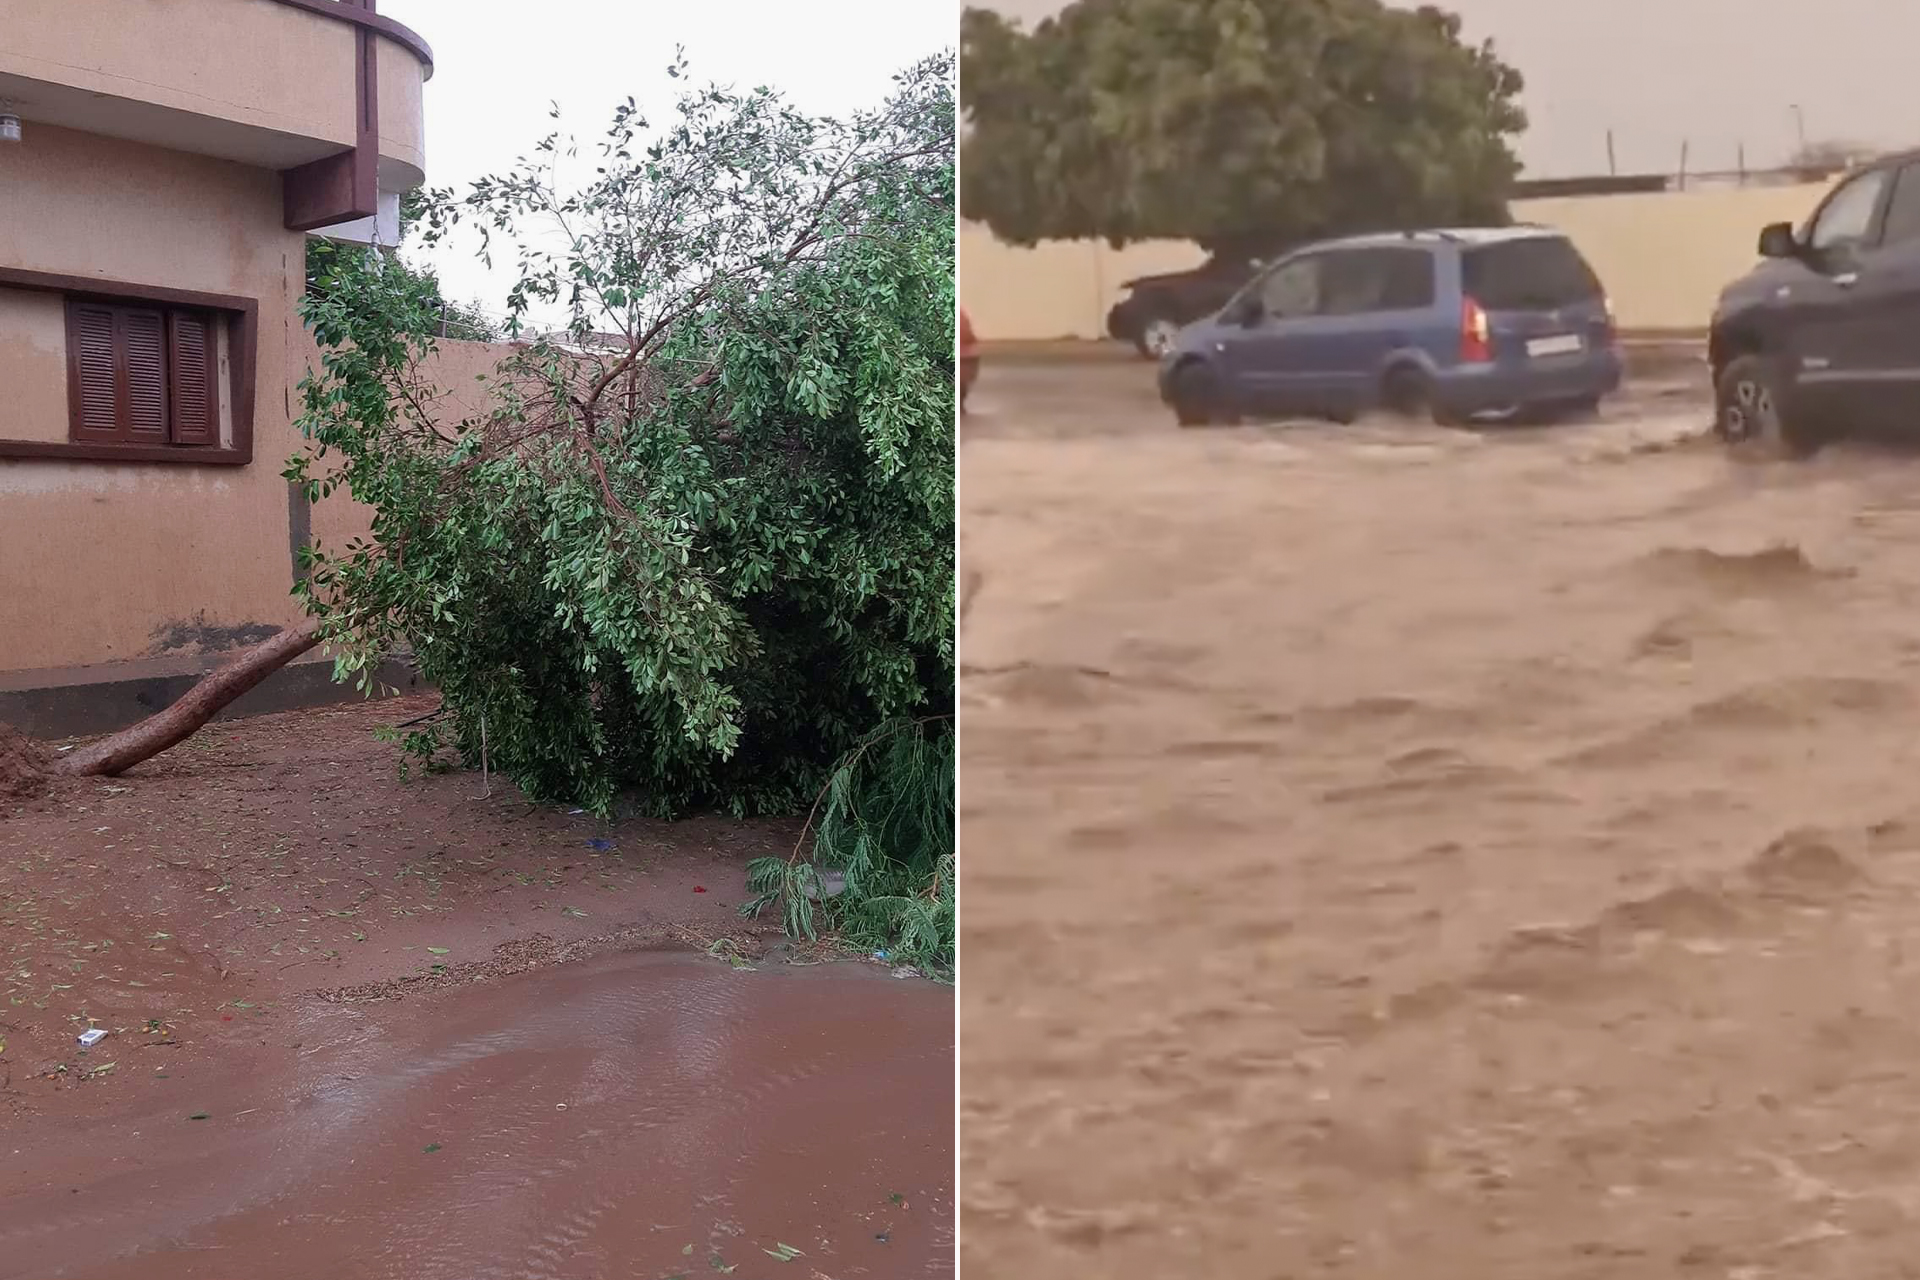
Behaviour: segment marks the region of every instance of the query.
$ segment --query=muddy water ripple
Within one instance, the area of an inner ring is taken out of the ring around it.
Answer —
[[[630,954],[523,975],[437,997],[362,1005],[311,1003],[299,1016],[295,1070],[282,1080],[195,1073],[166,1081],[173,1102],[45,1132],[10,1133],[0,1200],[0,1277],[405,1277],[409,1280],[566,1280],[736,1273],[898,1277],[951,1274],[952,1050],[950,992],[848,966],[746,972],[670,954]],[[784,1244],[801,1253],[791,1264],[773,1260]]]

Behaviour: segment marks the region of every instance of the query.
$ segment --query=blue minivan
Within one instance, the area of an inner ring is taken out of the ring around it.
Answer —
[[[1569,238],[1545,227],[1516,227],[1374,234],[1316,243],[1268,265],[1218,313],[1182,329],[1159,365],[1160,394],[1183,426],[1231,423],[1247,416],[1312,416],[1347,421],[1372,408],[1453,423],[1478,417],[1590,412],[1621,384],[1622,364],[1611,305],[1597,276]]]

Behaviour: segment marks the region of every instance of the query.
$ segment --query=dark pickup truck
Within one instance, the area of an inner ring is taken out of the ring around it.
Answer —
[[[1143,356],[1156,360],[1168,350],[1180,327],[1216,313],[1252,278],[1260,264],[1252,259],[1234,260],[1214,259],[1193,270],[1141,277],[1123,283],[1128,294],[1110,310],[1106,319],[1109,336],[1133,344]]]
[[[1739,451],[1794,455],[1810,452],[1831,437],[1857,430],[1909,433],[1920,419],[1920,149],[1884,155],[1861,166],[1834,186],[1802,227],[1774,223],[1761,230],[1756,248],[1763,261],[1724,290],[1712,319],[1708,351],[1715,384],[1717,433]]]

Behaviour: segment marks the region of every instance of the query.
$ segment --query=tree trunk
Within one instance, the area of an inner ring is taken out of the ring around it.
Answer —
[[[245,650],[211,672],[176,702],[134,725],[61,757],[54,770],[62,776],[116,775],[180,743],[210,721],[221,710],[292,660],[320,643],[318,619],[310,619]]]

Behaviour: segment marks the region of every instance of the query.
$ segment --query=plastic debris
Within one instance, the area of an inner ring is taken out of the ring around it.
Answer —
[[[816,901],[837,896],[844,892],[846,885],[846,876],[844,871],[839,869],[821,869],[812,867],[803,885],[803,892],[808,899]]]
[[[91,1047],[99,1043],[107,1037],[108,1033],[105,1029],[91,1028],[78,1035],[77,1040],[81,1047]]]
[[[612,841],[604,838],[595,837],[585,841],[588,847],[598,851],[610,851],[613,847]]]

